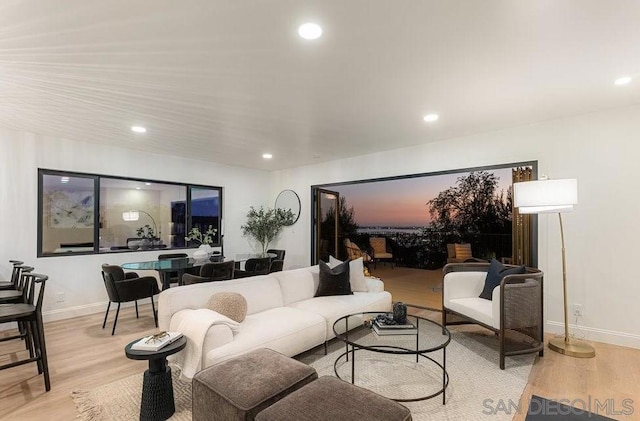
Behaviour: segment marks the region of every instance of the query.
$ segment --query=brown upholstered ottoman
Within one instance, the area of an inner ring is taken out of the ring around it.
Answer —
[[[294,391],[318,378],[317,372],[309,366],[270,349],[262,348],[212,366],[197,373],[192,380],[192,421],[212,420],[237,421],[253,420],[257,413]]]
[[[404,406],[392,400],[373,392],[351,384],[334,377],[325,376],[290,394],[276,403],[262,411],[256,416],[256,421],[317,421],[321,420],[342,421],[364,420],[371,421],[379,421],[412,420],[410,410]]]

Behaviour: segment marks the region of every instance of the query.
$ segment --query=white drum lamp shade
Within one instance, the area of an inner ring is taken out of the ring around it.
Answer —
[[[573,205],[578,204],[577,185],[577,179],[560,179],[556,180],[542,180],[514,183],[514,206],[518,208],[521,214],[558,213],[573,211]]]
[[[122,213],[122,217],[124,221],[138,221],[139,219],[139,212],[137,211],[126,211]]]

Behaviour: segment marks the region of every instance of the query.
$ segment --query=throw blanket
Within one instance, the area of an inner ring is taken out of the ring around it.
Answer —
[[[169,359],[181,368],[181,378],[191,380],[196,373],[202,369],[202,355],[204,342],[207,332],[211,326],[221,324],[226,325],[234,332],[238,330],[240,324],[217,312],[207,309],[186,309],[175,313],[171,319],[169,331],[176,332],[181,332],[187,339],[187,344],[184,350],[169,357]]]

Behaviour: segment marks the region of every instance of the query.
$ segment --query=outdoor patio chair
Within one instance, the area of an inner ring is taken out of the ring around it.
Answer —
[[[472,262],[485,263],[488,261],[483,259],[477,258],[472,256],[471,244],[467,243],[454,243],[452,244],[447,244],[447,251],[448,255],[447,259],[447,263],[459,263]]]
[[[367,252],[361,250],[358,245],[352,242],[348,238],[344,238],[344,245],[346,250],[347,256],[350,260],[355,260],[359,258],[363,258],[363,263],[366,265],[371,262],[372,258]]]
[[[370,245],[373,251],[373,257],[374,267],[377,267],[377,262],[383,260],[390,260],[392,264],[392,269],[394,266],[394,257],[392,253],[387,250],[387,243],[385,237],[370,237],[369,239]]]

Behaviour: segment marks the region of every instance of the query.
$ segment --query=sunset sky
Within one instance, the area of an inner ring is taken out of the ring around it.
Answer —
[[[331,186],[327,189],[339,192],[341,196],[346,197],[348,207],[353,207],[355,211],[355,218],[359,226],[392,226],[396,227],[427,226],[430,222],[427,202],[438,195],[442,191],[455,184],[457,178],[469,173],[452,174],[420,177],[379,182],[363,183],[339,186]],[[511,183],[511,168],[491,171],[499,177],[498,191],[504,189],[506,194],[506,190]]]

